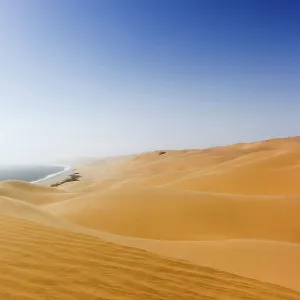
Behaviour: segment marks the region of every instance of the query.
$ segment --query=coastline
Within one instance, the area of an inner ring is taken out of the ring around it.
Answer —
[[[73,173],[75,169],[71,169],[73,168],[70,166],[65,166],[65,168],[64,170],[57,173],[51,174],[41,179],[32,182],[30,183],[46,186],[50,186],[57,183],[62,181],[66,179]]]

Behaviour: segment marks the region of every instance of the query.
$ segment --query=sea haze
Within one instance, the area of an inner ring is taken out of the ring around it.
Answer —
[[[32,165],[28,165],[26,166],[0,166],[0,181],[11,180],[20,180],[24,181],[31,182],[37,181],[51,176],[53,174],[59,173],[65,170],[67,168],[63,166],[42,166]]]

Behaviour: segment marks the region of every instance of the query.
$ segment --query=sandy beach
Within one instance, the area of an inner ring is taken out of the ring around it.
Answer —
[[[48,186],[64,179],[65,174],[42,185],[15,181],[0,182],[0,252],[1,282],[0,297],[4,299],[286,299],[300,300],[300,139],[296,137],[205,149],[172,151],[164,150],[98,161],[80,166],[75,170],[82,176],[79,181],[69,182],[54,188]]]

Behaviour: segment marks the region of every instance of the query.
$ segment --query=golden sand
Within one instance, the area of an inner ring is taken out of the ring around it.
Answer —
[[[53,188],[17,181],[0,182],[0,299],[295,299],[300,300],[300,144],[298,137],[200,150],[170,151],[159,151],[113,160],[101,161],[78,168],[83,180]]]

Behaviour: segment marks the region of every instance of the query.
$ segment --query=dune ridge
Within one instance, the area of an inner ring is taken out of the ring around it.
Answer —
[[[163,150],[114,159],[100,160],[78,168],[82,180],[53,188],[17,181],[0,182],[0,265],[2,271],[0,277],[3,287],[0,291],[1,298],[10,299],[243,299],[300,299],[300,187],[298,183],[300,176],[300,138],[295,137],[244,144],[238,144],[201,150]]]

